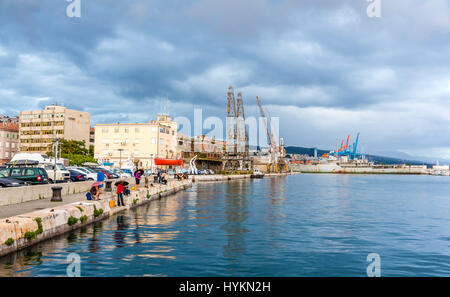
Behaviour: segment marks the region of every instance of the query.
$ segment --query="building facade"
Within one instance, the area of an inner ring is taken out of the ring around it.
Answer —
[[[19,121],[19,129],[20,151],[25,152],[39,153],[44,154],[48,152],[51,145],[56,137],[71,140],[84,141],[88,149],[90,141],[90,114],[86,112],[69,109],[63,106],[52,105],[46,106],[44,110],[25,111],[20,112]]]
[[[157,116],[157,120],[146,123],[129,123],[99,124],[95,125],[95,142],[94,157],[105,163],[114,163],[114,167],[123,167],[124,164],[131,162],[142,168],[149,169],[154,167],[154,158],[175,159],[179,158],[179,153],[177,149],[177,131],[178,127],[177,123],[171,120],[170,116],[162,114]]]
[[[91,126],[90,131],[90,140],[89,144],[93,146],[95,145],[95,128],[92,128]]]
[[[18,152],[19,148],[19,127],[17,123],[11,122],[0,122],[0,165],[4,165],[10,161],[14,155]]]
[[[220,171],[222,168],[222,159],[226,146],[226,142],[212,138],[207,135],[198,135],[194,137],[190,137],[185,135],[179,134],[178,137],[178,150],[183,158],[186,169],[189,167],[189,161],[195,156],[197,156],[196,161],[196,165],[197,169],[211,169],[215,171]]]

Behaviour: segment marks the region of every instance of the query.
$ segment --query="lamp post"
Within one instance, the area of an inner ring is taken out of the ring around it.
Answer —
[[[119,148],[118,150],[120,154],[119,169],[121,173],[122,165],[122,151],[125,149]]]
[[[52,194],[51,202],[61,202],[63,201],[61,195],[61,193],[62,187],[60,187],[55,186],[51,188],[53,189],[52,190],[53,196]],[[54,152],[54,184],[56,184],[56,171],[58,152],[59,138],[55,137]]]
[[[59,138],[57,137],[55,138],[54,151],[54,179],[53,181],[56,185],[56,173],[58,152]]]

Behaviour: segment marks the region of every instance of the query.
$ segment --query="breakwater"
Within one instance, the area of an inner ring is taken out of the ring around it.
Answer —
[[[186,180],[182,181],[172,181],[165,185],[158,185],[148,189],[143,188],[137,191],[132,191],[130,195],[124,197],[125,206],[119,207],[109,204],[116,199],[116,195],[112,193],[107,193],[102,196],[102,200],[98,201],[82,201],[35,211],[3,219],[0,219],[0,256],[2,256],[28,247],[42,241],[104,219],[121,211],[139,206],[183,190],[192,186],[192,180]]]
[[[197,175],[191,176],[193,182],[205,182],[224,181],[230,181],[240,179],[246,179],[251,178],[251,174],[241,174],[239,175]],[[300,174],[297,172],[294,172],[290,173],[267,173],[264,175],[265,177],[289,175],[296,174]]]

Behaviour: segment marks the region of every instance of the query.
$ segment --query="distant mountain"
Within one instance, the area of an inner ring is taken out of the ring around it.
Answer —
[[[425,165],[429,166],[433,165],[433,163],[421,161],[396,158],[391,157],[381,156],[367,154],[367,158],[368,160],[377,164],[385,163],[386,164],[402,164],[421,165]],[[288,154],[303,154],[311,156],[314,156],[314,148],[309,148],[294,146],[289,146],[285,148]],[[318,157],[325,153],[329,153],[329,150],[322,150],[318,149]]]

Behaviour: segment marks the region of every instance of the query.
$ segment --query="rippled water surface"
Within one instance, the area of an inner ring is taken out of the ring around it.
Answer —
[[[427,176],[304,174],[286,177],[272,177],[259,180],[244,180],[225,183],[198,184],[189,190],[114,216],[107,220],[42,243],[21,252],[0,258],[0,276],[66,276],[67,257],[71,252],[81,255],[81,276],[366,276],[366,258],[369,253],[378,253],[381,258],[381,276],[450,276],[450,177]]]

